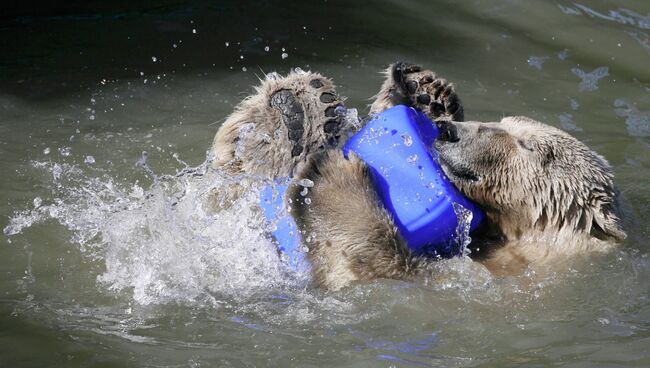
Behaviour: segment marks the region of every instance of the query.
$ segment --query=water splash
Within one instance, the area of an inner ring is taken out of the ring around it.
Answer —
[[[473,218],[473,213],[468,209],[467,209],[460,204],[455,202],[452,203],[454,212],[458,220],[458,224],[455,231],[455,239],[459,252],[463,257],[468,256],[470,251],[467,247],[471,242],[472,240],[469,234],[472,220]]]
[[[77,244],[81,252],[91,259],[103,260],[106,270],[97,277],[98,283],[110,291],[131,293],[135,302],[146,305],[175,302],[220,305],[224,299],[245,299],[265,289],[304,288],[306,275],[295,275],[280,258],[275,245],[268,235],[267,225],[263,220],[258,206],[259,196],[253,179],[230,178],[211,168],[208,161],[197,167],[183,169],[175,175],[156,175],[147,164],[147,156],[144,152],[136,165],[152,177],[153,185],[147,190],[136,183],[131,185],[119,184],[111,176],[88,177],[75,164],[34,162],[32,166],[52,173],[53,197],[51,201],[34,198],[34,208],[16,212],[4,230],[5,235],[14,236],[33,226],[53,220],[71,230],[73,243]],[[215,203],[215,197],[246,181],[251,183],[240,197],[234,200],[228,208],[216,210],[210,204]]]
[[[341,105],[335,108],[335,114],[342,118],[342,126],[341,130],[342,134],[349,136],[353,135],[361,129],[362,125],[361,119],[359,118],[357,109],[353,108],[346,108],[345,106]]]

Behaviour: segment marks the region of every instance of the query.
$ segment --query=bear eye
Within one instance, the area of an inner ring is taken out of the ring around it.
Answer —
[[[551,149],[550,149],[543,155],[542,160],[542,164],[543,166],[547,166],[552,163],[556,159],[554,151]]]

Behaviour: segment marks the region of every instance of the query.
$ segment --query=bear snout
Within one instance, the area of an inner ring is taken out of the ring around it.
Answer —
[[[438,127],[439,131],[439,135],[437,139],[438,141],[443,142],[454,143],[460,141],[460,138],[458,134],[458,130],[456,126],[452,122],[446,121],[438,121],[436,123]]]

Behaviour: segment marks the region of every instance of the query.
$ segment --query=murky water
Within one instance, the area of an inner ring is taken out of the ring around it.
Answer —
[[[400,2],[291,4],[270,1],[252,5],[170,2],[154,7],[44,9],[30,13],[9,9],[0,21],[3,46],[0,56],[0,155],[4,174],[0,179],[2,226],[0,249],[0,366],[182,366],[199,367],[222,366],[650,366],[650,261],[648,257],[650,221],[650,6],[643,1],[538,2],[506,0],[493,2],[473,1]],[[208,214],[203,206],[209,191],[231,185],[230,180],[201,166],[218,125],[263,73],[298,67],[319,71],[335,79],[348,105],[363,109],[382,81],[378,71],[397,58],[425,64],[456,83],[468,119],[496,120],[505,115],[524,114],[567,130],[606,157],[614,167],[622,194],[628,240],[616,251],[569,260],[542,274],[531,271],[519,277],[498,278],[465,258],[440,262],[438,276],[425,284],[387,281],[360,284],[333,294],[311,289],[306,274],[292,271],[277,254],[258,213],[247,204],[256,201],[255,189],[224,213]]]

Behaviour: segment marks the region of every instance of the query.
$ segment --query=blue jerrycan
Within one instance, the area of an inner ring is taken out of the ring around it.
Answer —
[[[464,209],[472,213],[470,231],[476,229],[484,216],[476,205],[464,196],[449,180],[443,172],[437,160],[437,153],[434,148],[434,142],[439,134],[436,125],[429,120],[424,113],[402,105],[398,105],[383,112],[370,121],[356,134],[347,141],[343,148],[344,154],[354,153],[368,165],[373,175],[375,189],[385,208],[391,215],[402,236],[414,253],[433,253],[445,257],[457,255],[461,250],[456,244],[459,221],[458,217]]]
[[[461,223],[471,214],[470,231],[475,230],[483,219],[483,214],[475,204],[461,194],[445,175],[437,162],[437,153],[432,145],[439,134],[437,127],[421,112],[399,104],[370,119],[363,128],[345,143],[343,151],[347,158],[352,152],[365,162],[371,170],[375,191],[413,253],[444,257],[458,256],[463,251],[458,237],[462,231]],[[266,219],[274,224],[273,234],[281,251],[288,256],[290,265],[295,268],[305,266],[304,254],[300,249],[300,236],[293,220],[285,209],[284,194],[288,185],[279,184],[263,188],[261,192],[261,203]]]

